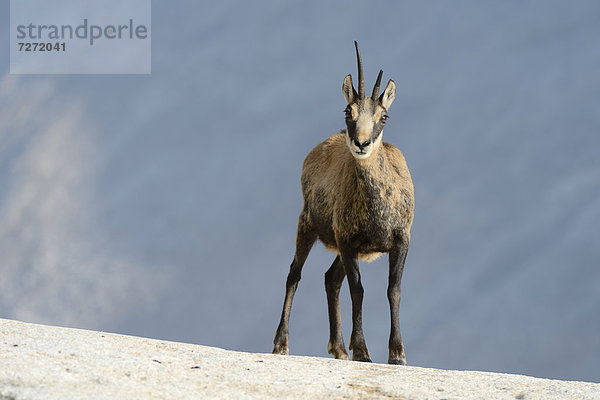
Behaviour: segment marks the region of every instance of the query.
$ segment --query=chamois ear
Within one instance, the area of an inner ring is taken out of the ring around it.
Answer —
[[[349,73],[344,79],[342,88],[344,97],[345,97],[346,103],[347,105],[351,103],[356,99],[358,95],[353,86],[352,79],[351,75]]]
[[[379,96],[379,101],[381,104],[385,109],[389,109],[390,104],[391,105],[395,98],[396,90],[396,86],[393,80],[390,79],[384,91],[380,97]]]

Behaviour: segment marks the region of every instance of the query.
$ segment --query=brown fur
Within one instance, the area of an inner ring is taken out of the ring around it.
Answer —
[[[403,155],[397,148],[388,143],[378,146],[370,157],[364,160],[356,159],[349,153],[344,132],[332,136],[314,148],[305,159],[301,178],[304,201],[304,206],[299,218],[298,231],[318,230],[318,237],[328,249],[339,254],[338,240],[354,241],[361,259],[371,261],[383,253],[389,252],[395,235],[401,230],[409,236],[413,218],[414,192],[411,177]],[[373,234],[379,240],[372,240],[364,235],[365,231]]]

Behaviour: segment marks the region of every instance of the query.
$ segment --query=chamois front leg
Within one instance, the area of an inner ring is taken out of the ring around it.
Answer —
[[[349,356],[344,344],[341,326],[341,321],[339,299],[339,294],[340,288],[345,277],[345,272],[340,258],[338,255],[329,269],[325,274],[325,285],[327,297],[330,329],[330,337],[328,345],[328,352],[333,355],[336,359],[343,359],[348,360]]]
[[[389,282],[387,292],[390,307],[391,327],[389,342],[389,351],[388,364],[406,365],[406,360],[404,348],[399,325],[399,306],[401,295],[401,281],[409,243],[409,234],[403,233],[394,247],[389,254]]]
[[[296,244],[296,251],[294,259],[290,267],[286,282],[286,291],[284,303],[280,321],[274,339],[274,343],[273,354],[280,354],[285,355],[289,354],[289,319],[293,298],[299,282],[301,275],[302,268],[311,249],[316,239],[314,232],[304,230],[300,224],[298,230]]]
[[[350,290],[352,305],[353,330],[352,331],[349,348],[352,350],[352,361],[358,361],[371,362],[370,355],[366,345],[362,327],[362,305],[364,290],[361,281],[358,262],[358,254],[354,251],[340,246],[341,259],[348,281]]]

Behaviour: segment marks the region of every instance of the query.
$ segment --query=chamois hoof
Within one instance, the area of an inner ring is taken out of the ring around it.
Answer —
[[[344,350],[339,350],[333,351],[335,350],[330,350],[329,353],[333,355],[336,358],[334,359],[349,360],[350,358],[349,354],[343,351]]]
[[[372,362],[369,355],[368,351],[363,351],[353,350],[353,354],[352,359],[353,361],[368,362]]]
[[[349,355],[345,349],[343,343],[341,345],[332,345],[331,340],[328,344],[328,348],[327,349],[329,354],[331,354],[336,358],[334,359],[348,360],[350,359]]]
[[[289,355],[289,346],[275,345],[273,349],[272,354],[285,355]]]
[[[388,363],[394,365],[407,365],[406,357],[403,350],[398,351],[394,350],[391,350],[388,357]]]

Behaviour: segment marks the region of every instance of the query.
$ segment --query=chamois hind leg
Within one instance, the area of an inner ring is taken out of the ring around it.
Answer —
[[[339,299],[339,294],[340,288],[345,277],[345,271],[339,256],[337,256],[331,266],[325,274],[325,285],[327,296],[330,331],[330,337],[328,345],[328,352],[333,355],[336,359],[343,359],[348,360],[349,356],[345,348],[342,332]]]
[[[286,282],[286,291],[284,303],[280,321],[274,339],[274,343],[273,354],[281,354],[285,355],[289,354],[289,331],[288,329],[290,312],[294,295],[301,277],[302,268],[311,249],[317,237],[314,232],[306,230],[299,224],[296,242],[296,251],[294,259],[290,267]]]
[[[352,305],[352,311],[353,327],[349,347],[352,351],[352,360],[359,361],[371,362],[370,355],[367,349],[362,328],[362,305],[364,290],[361,281],[358,262],[358,256],[356,252],[351,250],[342,250],[343,246],[340,246],[341,258],[348,281],[350,290]]]
[[[399,306],[401,294],[401,281],[409,244],[409,234],[403,233],[394,247],[389,254],[389,282],[387,292],[390,307],[391,327],[389,342],[389,352],[388,363],[393,364],[406,365],[406,360],[404,348],[399,325]]]

